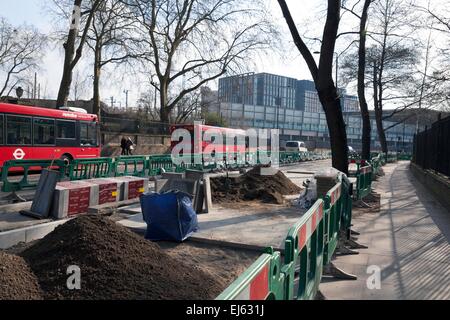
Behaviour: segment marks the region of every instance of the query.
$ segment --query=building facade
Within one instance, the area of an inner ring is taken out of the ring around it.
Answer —
[[[265,73],[249,73],[241,75],[228,77],[219,79],[219,102],[224,103],[231,103],[262,106],[269,107],[276,107],[293,110],[299,110],[314,113],[324,112],[323,111],[314,83],[308,80],[299,80],[283,76]],[[353,112],[359,110],[357,97],[346,94],[345,90],[340,90],[341,102],[344,112]]]
[[[230,127],[243,128],[253,128],[280,129],[281,141],[296,140],[305,141],[309,148],[329,148],[330,143],[326,117],[313,82],[308,80],[302,80],[264,73],[250,73],[237,76],[223,78],[219,80],[218,98],[219,102],[219,114],[227,122]],[[347,129],[348,143],[357,150],[361,150],[362,120],[359,111],[359,102],[357,97],[346,94],[345,90],[340,91],[341,104]],[[387,130],[386,136],[390,150],[411,151],[416,125],[401,124]],[[372,149],[377,150],[381,149],[378,138],[375,120],[372,120]],[[386,128],[396,123],[385,120],[384,124]]]

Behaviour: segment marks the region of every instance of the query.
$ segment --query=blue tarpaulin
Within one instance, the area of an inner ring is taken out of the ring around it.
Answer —
[[[171,191],[163,194],[153,193],[145,194],[141,195],[140,200],[143,217],[148,227],[144,238],[155,241],[176,241],[181,242],[185,240],[198,230],[198,224],[197,215],[192,206],[191,196],[185,193],[176,191]]]

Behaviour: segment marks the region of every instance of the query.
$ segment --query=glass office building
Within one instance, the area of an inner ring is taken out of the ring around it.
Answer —
[[[269,107],[277,107],[316,113],[323,112],[323,110],[313,81],[305,80],[299,80],[283,76],[265,73],[248,73],[219,79],[219,101],[225,103],[237,103]],[[357,97],[348,95],[342,89],[341,93],[341,102],[344,112],[350,112],[359,110]]]
[[[232,77],[223,78],[219,80],[219,108],[218,112],[230,127],[243,128],[255,128],[280,129],[281,140],[304,140],[309,148],[329,148],[329,136],[326,118],[313,82],[308,80],[298,80],[291,78],[264,73],[259,74],[248,74]],[[359,103],[357,97],[348,95],[341,90],[341,105],[347,127],[348,143],[356,149],[361,149],[362,120],[359,114]],[[414,134],[416,129],[415,125],[402,124],[392,128],[386,132],[388,143],[391,150],[400,150],[411,151]],[[372,146],[375,150],[380,148],[375,120],[372,120]],[[389,127],[395,123],[385,121],[385,127]]]

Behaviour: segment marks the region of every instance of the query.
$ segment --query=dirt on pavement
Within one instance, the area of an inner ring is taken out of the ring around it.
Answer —
[[[25,250],[21,253],[37,277],[46,299],[95,299],[104,300],[117,299],[121,300],[138,299],[158,300],[163,299],[213,299],[224,289],[223,284],[210,273],[191,263],[188,263],[164,253],[158,245],[146,240],[125,228],[116,224],[108,218],[94,215],[85,215],[69,221],[58,227],[44,238]],[[68,290],[66,284],[68,277],[66,273],[67,268],[72,265],[79,266],[81,273],[81,290]]]
[[[240,249],[230,248],[189,241],[184,243],[178,244],[170,242],[158,242],[158,245],[168,254],[178,260],[184,261],[188,265],[193,266],[202,266],[202,269],[213,275],[219,282],[224,291],[232,282],[258,259],[262,252]]]
[[[0,300],[38,300],[42,299],[42,294],[37,279],[31,270],[27,265],[23,258],[4,252],[0,250]]]
[[[225,203],[258,200],[265,203],[284,204],[284,195],[292,195],[299,194],[302,189],[295,184],[280,171],[273,175],[260,175],[261,168],[257,167],[238,177],[228,177],[211,178],[212,201],[216,203]]]
[[[373,191],[371,193],[363,199],[363,202],[354,201],[353,204],[352,213],[352,217],[355,217],[367,214],[372,214],[380,212],[381,206],[381,195]]]

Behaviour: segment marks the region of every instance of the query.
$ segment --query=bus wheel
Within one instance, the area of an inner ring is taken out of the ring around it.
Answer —
[[[67,154],[65,154],[61,156],[60,159],[61,160],[66,164],[67,167],[73,159],[71,155]]]

